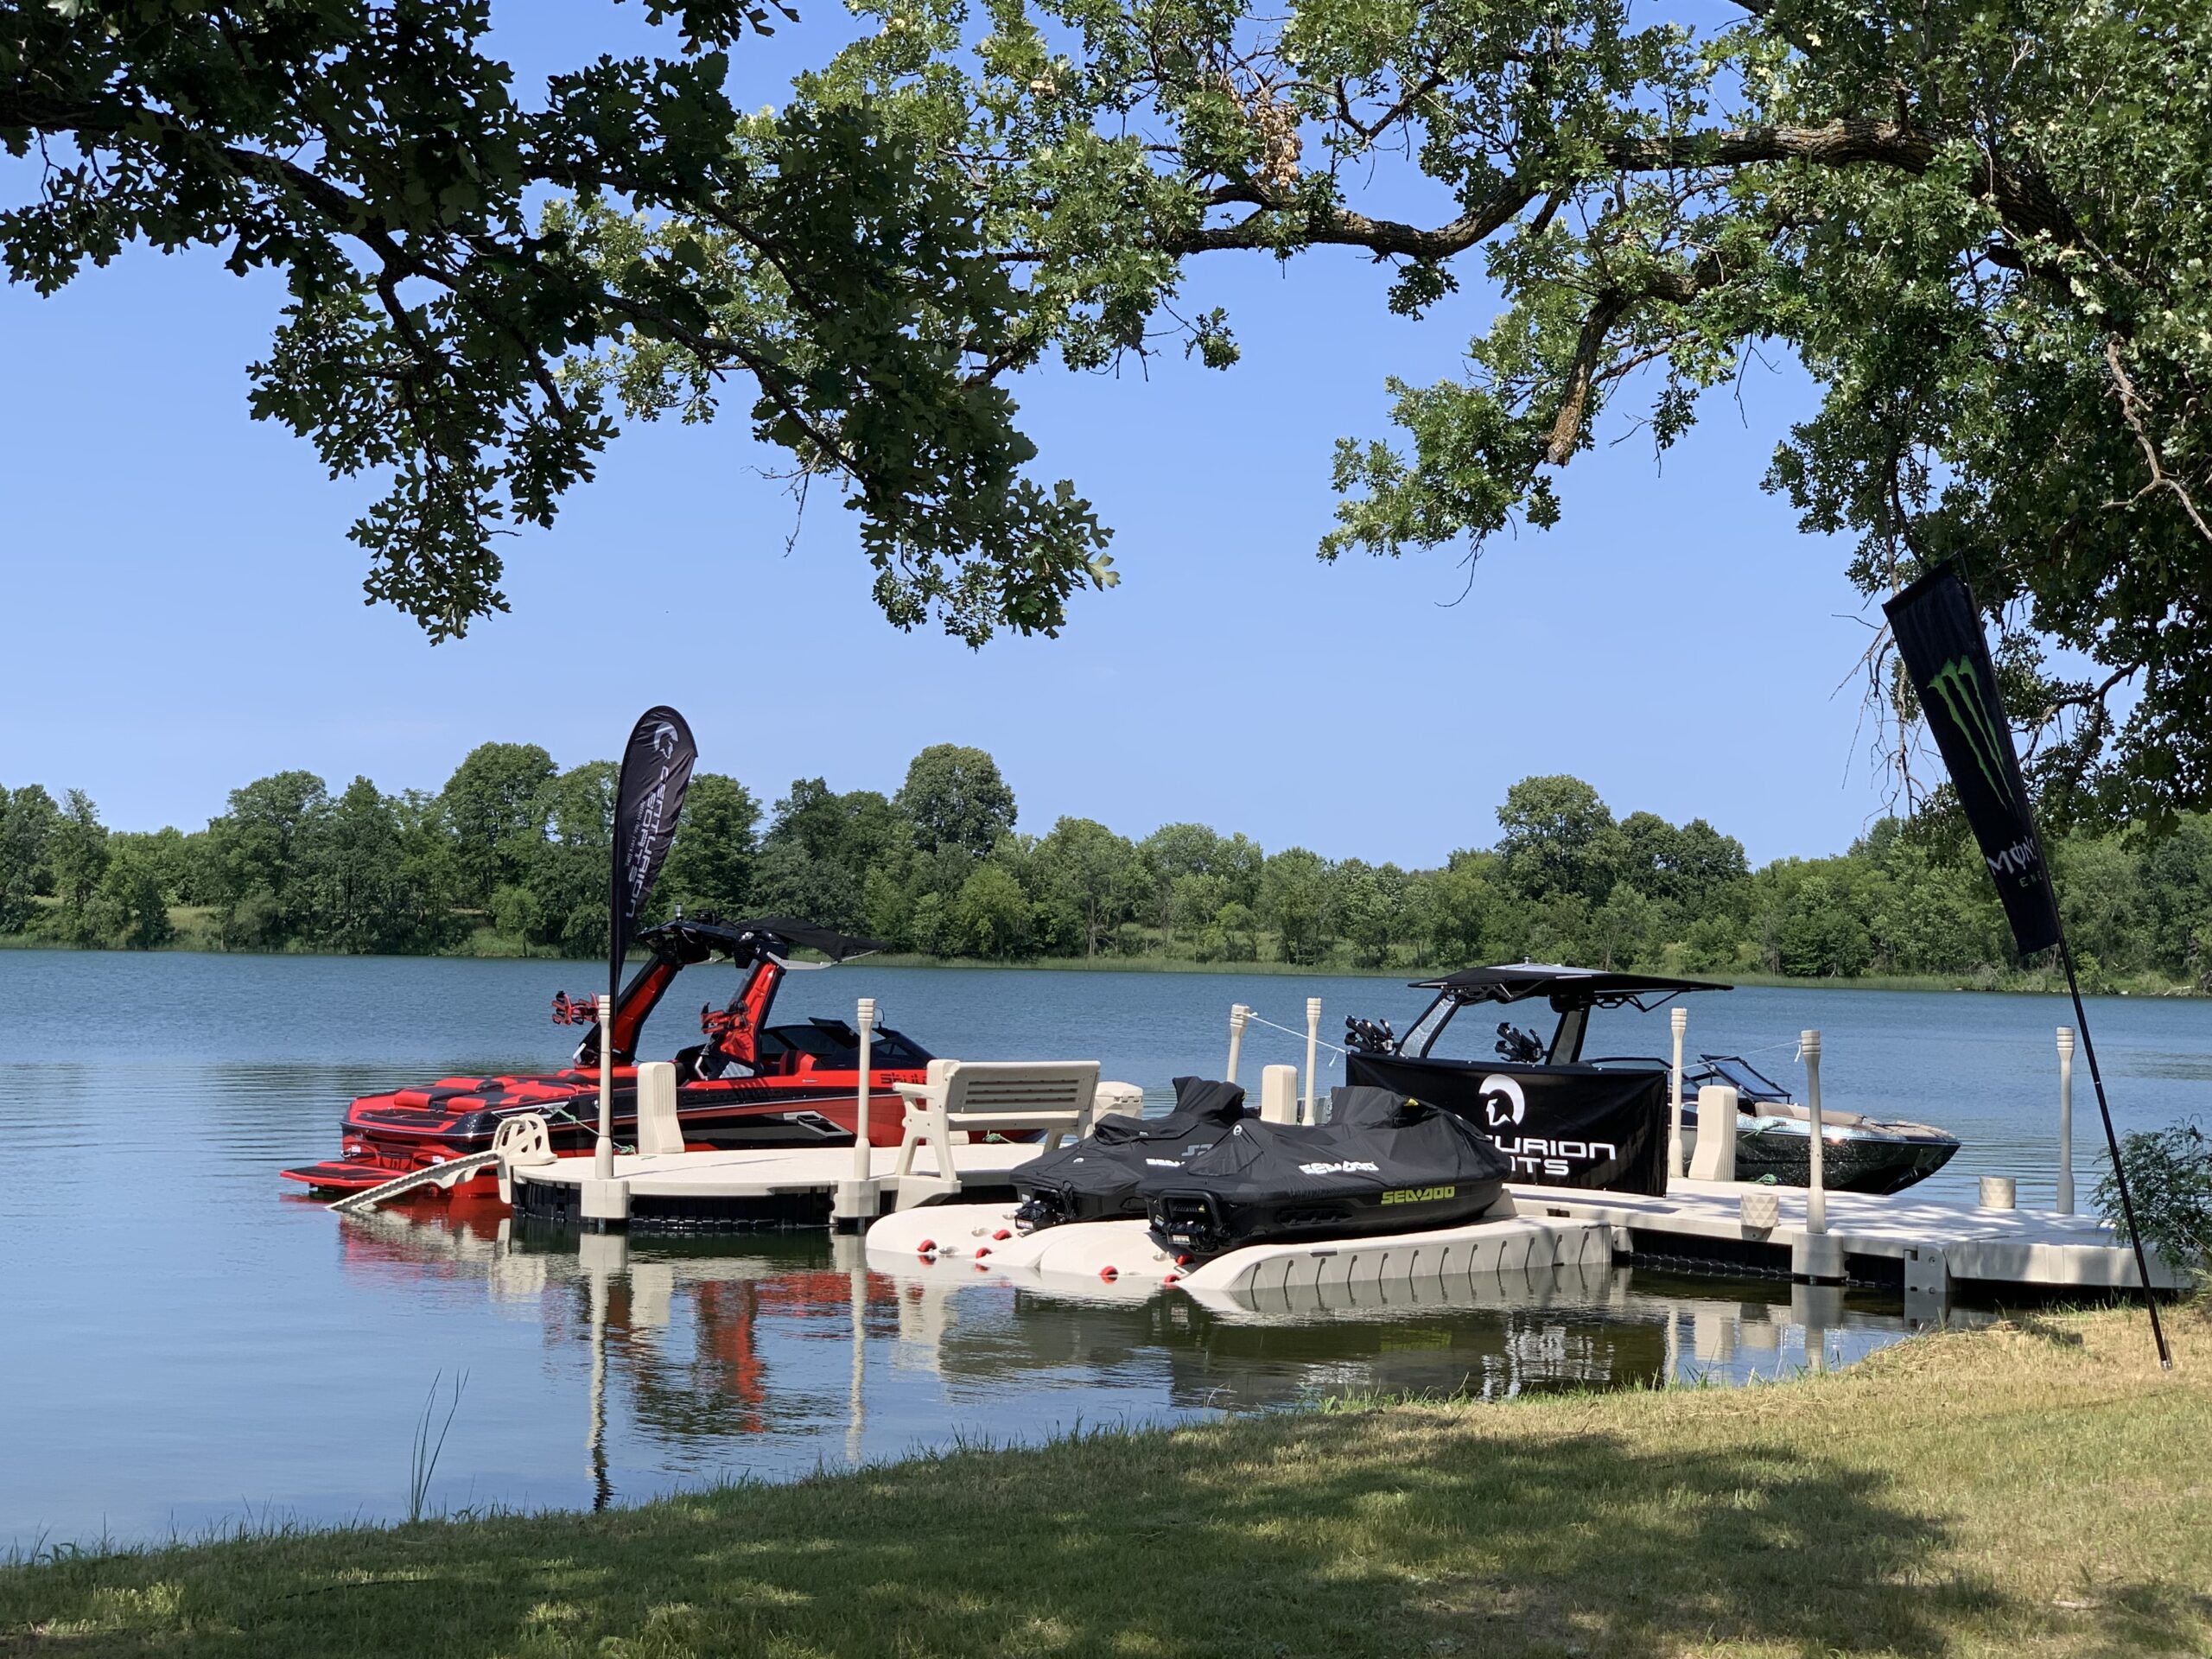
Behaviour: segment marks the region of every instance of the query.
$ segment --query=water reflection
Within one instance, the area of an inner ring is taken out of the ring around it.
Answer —
[[[857,1241],[803,1234],[695,1242],[575,1236],[518,1226],[488,1205],[349,1220],[342,1233],[345,1268],[397,1295],[419,1281],[480,1285],[486,1302],[537,1320],[548,1355],[585,1385],[570,1395],[578,1474],[594,1504],[734,1471],[793,1474],[827,1462],[855,1465],[958,1438],[1024,1439],[1101,1421],[1175,1421],[1307,1404],[1331,1395],[1464,1396],[1491,1401],[1560,1389],[1770,1380],[1852,1360],[1907,1333],[1894,1299],[1587,1265],[1535,1274],[1200,1298],[1179,1291],[1065,1293],[992,1275],[871,1269]]]

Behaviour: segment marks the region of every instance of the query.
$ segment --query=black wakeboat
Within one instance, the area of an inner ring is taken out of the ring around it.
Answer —
[[[1392,1089],[1443,1105],[1486,1129],[1508,1157],[1516,1180],[1658,1195],[1665,1192],[1670,1089],[1669,1062],[1648,1057],[1584,1058],[1591,1011],[1626,1007],[1649,1013],[1685,994],[1733,988],[1713,982],[1526,963],[1470,969],[1414,985],[1437,995],[1402,1039],[1383,1022],[1348,1020],[1347,1081]],[[1738,1057],[1704,1054],[1683,1070],[1685,1158],[1694,1147],[1696,1090],[1704,1084],[1725,1084],[1738,1090],[1738,1179],[1802,1186],[1809,1179],[1809,1118],[1806,1109]],[[1928,1126],[1823,1110],[1824,1176],[1830,1190],[1885,1193],[1903,1190],[1941,1168],[1959,1148],[1955,1137]],[[1541,997],[1559,1019],[1548,1045],[1533,1032],[1499,1023],[1495,1059],[1465,1060],[1433,1055],[1438,1039],[1460,1009],[1478,1005],[1508,1005]]]

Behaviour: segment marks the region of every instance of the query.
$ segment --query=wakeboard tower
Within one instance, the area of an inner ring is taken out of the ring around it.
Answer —
[[[770,1026],[772,1005],[791,969],[828,964],[792,962],[792,952],[803,946],[837,963],[882,946],[791,918],[773,917],[727,923],[708,913],[689,918],[677,918],[637,935],[647,957],[616,997],[613,1024],[613,1136],[625,1145],[635,1136],[637,1048],[646,1021],[684,968],[726,959],[744,976],[725,1007],[702,1006],[702,1041],[677,1052],[677,1113],[687,1146],[696,1150],[850,1145],[856,1131],[860,1037],[846,1021],[817,1017],[802,1023]],[[489,1149],[502,1120],[531,1112],[545,1118],[557,1154],[588,1154],[596,1135],[600,1036],[592,997],[555,996],[553,1021],[586,1028],[568,1068],[540,1074],[451,1077],[355,1099],[344,1116],[340,1157],[282,1171],[283,1178],[323,1192],[360,1192],[410,1172]],[[872,1035],[869,1090],[880,1099],[869,1124],[872,1143],[896,1146],[901,1131],[893,1085],[924,1081],[931,1054],[897,1030],[879,1025]],[[455,1189],[491,1188],[488,1171]]]

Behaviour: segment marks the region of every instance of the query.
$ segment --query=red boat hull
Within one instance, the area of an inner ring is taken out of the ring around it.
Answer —
[[[557,1155],[587,1155],[596,1138],[597,1075],[572,1070],[541,1077],[444,1079],[434,1084],[357,1099],[345,1118],[343,1154],[338,1159],[284,1170],[283,1177],[315,1190],[363,1191],[404,1173],[489,1149],[499,1121],[533,1112],[546,1118]],[[678,1090],[678,1116],[688,1148],[697,1150],[851,1145],[856,1128],[858,1075],[849,1071],[697,1081]],[[924,1081],[920,1070],[878,1070],[871,1072],[869,1138],[874,1145],[897,1146],[904,1115],[894,1084]],[[628,1148],[635,1138],[635,1071],[626,1066],[614,1071],[611,1128],[617,1145]],[[460,1185],[493,1184],[487,1170]]]
[[[724,1010],[701,1009],[702,1043],[677,1053],[678,1120],[688,1147],[712,1150],[851,1145],[855,1133],[861,1056],[859,1033],[842,1021],[820,1018],[772,1027],[766,1021],[794,942],[839,959],[873,945],[784,918],[725,924],[715,918],[680,917],[639,936],[649,958],[613,1002],[611,1134],[619,1147],[635,1143],[636,1051],[646,1020],[685,966],[725,957],[745,976]],[[586,1026],[586,1035],[569,1068],[538,1075],[457,1077],[356,1099],[345,1116],[341,1156],[282,1171],[285,1179],[319,1191],[362,1191],[409,1173],[490,1149],[501,1122],[531,1113],[545,1118],[556,1154],[587,1154],[597,1140],[600,1034],[593,998],[555,998],[556,1023]],[[894,1085],[924,1081],[931,1054],[891,1027],[879,1024],[868,1054],[872,1143],[898,1145],[904,1116]],[[488,1191],[496,1182],[488,1169],[457,1186]]]

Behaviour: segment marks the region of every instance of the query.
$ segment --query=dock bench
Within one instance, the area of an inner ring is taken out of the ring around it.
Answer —
[[[969,1062],[943,1060],[931,1062],[925,1083],[895,1084],[906,1109],[895,1175],[898,1208],[904,1210],[960,1190],[953,1149],[975,1137],[1007,1132],[1043,1131],[1046,1151],[1089,1134],[1096,1107],[1099,1062]],[[915,1154],[926,1143],[936,1169],[934,1179],[914,1172]]]

